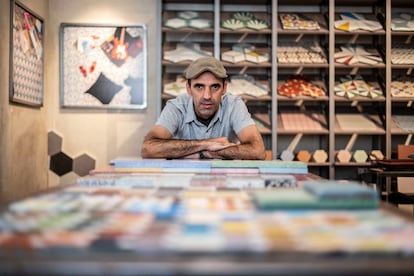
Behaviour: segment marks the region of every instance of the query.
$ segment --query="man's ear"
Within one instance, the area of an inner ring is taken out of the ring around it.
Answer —
[[[228,82],[226,81],[224,81],[223,86],[223,95],[227,93],[227,86]]]
[[[190,94],[188,95],[192,96],[192,93],[191,88],[187,80],[186,84],[186,88],[187,94]]]

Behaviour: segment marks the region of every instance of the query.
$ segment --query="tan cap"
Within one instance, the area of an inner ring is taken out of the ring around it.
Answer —
[[[186,79],[193,79],[199,76],[200,74],[208,71],[215,75],[216,77],[221,78],[227,78],[227,75],[226,70],[222,64],[219,60],[213,57],[202,57],[192,62],[188,67],[185,72],[185,75]]]

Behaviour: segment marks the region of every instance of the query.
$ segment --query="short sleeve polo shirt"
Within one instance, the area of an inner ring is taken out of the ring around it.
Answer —
[[[245,104],[239,96],[235,96],[227,93],[223,97],[218,111],[207,126],[198,121],[194,109],[192,97],[187,94],[180,95],[173,99],[168,101],[155,124],[167,128],[174,138],[184,140],[199,140],[225,136],[232,142],[237,142],[237,135],[244,127],[255,124]]]

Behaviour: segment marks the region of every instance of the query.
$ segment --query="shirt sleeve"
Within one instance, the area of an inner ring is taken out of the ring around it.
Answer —
[[[155,124],[158,125],[165,127],[173,136],[176,134],[179,127],[179,122],[183,120],[182,113],[177,107],[177,106],[168,101],[161,113]]]
[[[237,135],[242,129],[243,129],[248,126],[253,125],[255,124],[254,120],[251,117],[251,115],[248,110],[247,107],[243,101],[240,97],[237,97],[235,101],[233,102],[232,107],[231,122],[232,120],[233,129]]]

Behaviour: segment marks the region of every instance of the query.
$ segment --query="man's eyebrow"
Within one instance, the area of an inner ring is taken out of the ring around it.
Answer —
[[[202,83],[195,82],[191,84],[195,85],[193,86],[206,86],[206,84]],[[213,83],[208,86],[221,86],[221,83],[219,82],[215,83]]]

